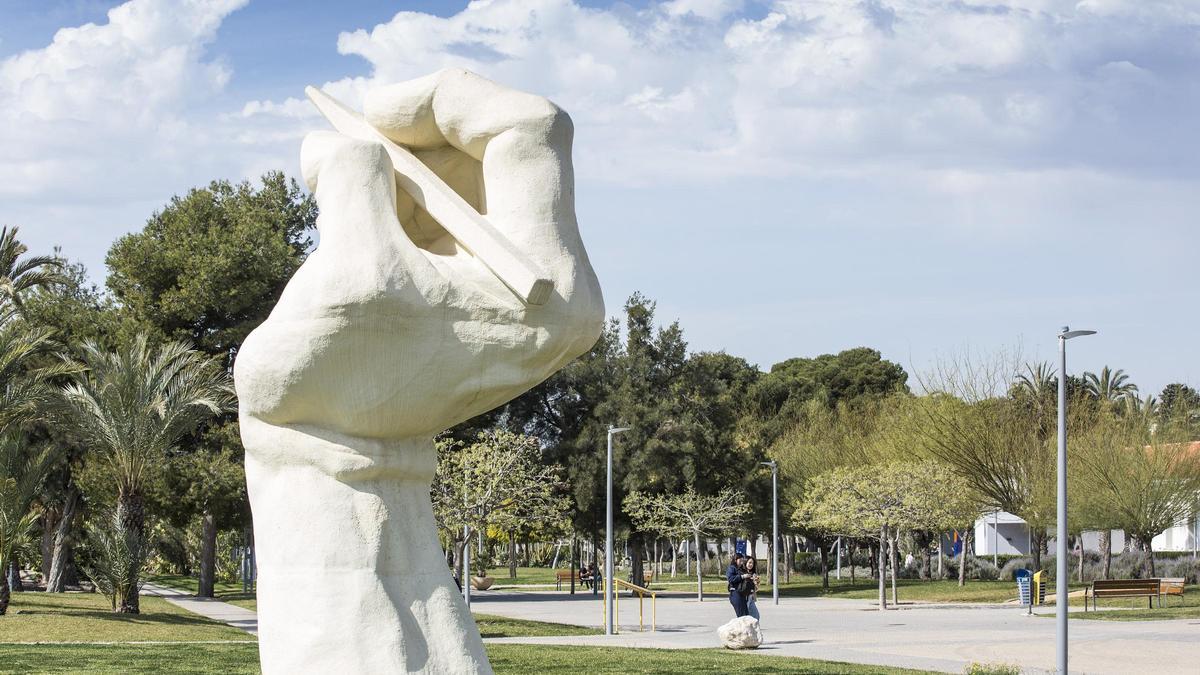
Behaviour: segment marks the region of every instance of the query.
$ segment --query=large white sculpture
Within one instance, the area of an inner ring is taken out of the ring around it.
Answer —
[[[365,120],[382,135],[408,150],[486,220],[472,223],[429,180],[414,176],[402,150],[329,119],[349,133],[313,132],[302,143],[302,170],[319,206],[319,245],[291,280],[268,320],[249,336],[236,359],[235,373],[259,568],[258,605],[261,662],[265,673],[454,673],[491,672],[480,637],[441,554],[428,495],[436,458],[431,438],[445,428],[506,402],[549,376],[596,341],[604,318],[601,293],[577,231],[571,154],[572,126],[568,115],[544,98],[508,89],[468,72],[449,69],[424,78],[371,90],[365,100]]]

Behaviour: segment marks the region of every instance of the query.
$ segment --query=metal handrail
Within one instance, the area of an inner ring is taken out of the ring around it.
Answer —
[[[652,613],[651,632],[656,632],[656,606],[657,592],[647,588],[619,579],[614,579],[614,617],[613,634],[619,633],[619,590],[622,586],[639,595],[639,630],[644,632],[644,599],[646,595],[650,595],[652,602]],[[606,589],[602,596],[602,616],[607,618],[607,600],[608,594]],[[601,584],[608,580],[600,579]]]

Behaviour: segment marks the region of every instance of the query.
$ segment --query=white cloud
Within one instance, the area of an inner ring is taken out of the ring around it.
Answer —
[[[68,188],[101,199],[114,194],[127,194],[151,171],[170,174],[192,144],[211,132],[191,124],[190,109],[224,87],[231,73],[224,64],[204,59],[204,46],[213,40],[223,18],[247,0],[200,1],[135,0],[110,10],[106,24],[59,29],[48,47],[20,53],[0,62],[0,143],[6,150],[0,162],[0,196],[45,199]],[[125,175],[126,186],[113,179]]]
[[[544,93],[576,117],[581,173],[618,182],[673,181],[783,171],[851,171],[861,165],[958,169],[971,172],[1086,168],[1115,174],[1196,173],[1195,147],[1200,121],[1193,113],[1200,98],[1194,74],[1200,67],[1200,17],[1183,2],[1035,0],[1000,2],[901,0],[776,0],[751,17],[737,11],[744,3],[696,0],[657,3],[639,11],[586,9],[569,0],[492,0],[475,2],[448,18],[407,11],[372,29],[343,33],[337,41],[340,53],[364,57],[374,68],[372,82],[398,81],[450,66],[466,67],[516,87]]]

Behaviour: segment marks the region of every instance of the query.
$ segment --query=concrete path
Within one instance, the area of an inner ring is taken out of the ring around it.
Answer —
[[[254,611],[214,599],[196,597],[188,592],[145,582],[142,589],[142,595],[161,597],[172,604],[205,617],[231,625],[253,635],[257,635],[257,617]]]
[[[1055,668],[1055,623],[1051,617],[1027,616],[1024,608],[995,606],[939,605],[903,605],[898,609],[880,613],[869,601],[815,598],[781,598],[778,608],[767,598],[760,605],[765,643],[761,653],[961,673],[970,662],[1019,664],[1026,673],[1049,673]],[[1200,620],[1125,622],[1071,620],[1070,624],[1071,668],[1076,673],[1115,674],[1144,673],[1197,675],[1200,671]],[[620,603],[620,636],[598,636],[494,639],[488,641],[668,648],[717,647],[715,628],[734,616],[728,602],[720,596],[703,602],[676,596],[657,601],[658,631],[637,632],[638,600],[623,597]],[[602,605],[592,595],[510,592],[473,594],[472,610],[511,617],[593,626],[602,626]],[[651,611],[648,601],[644,611],[648,623]]]

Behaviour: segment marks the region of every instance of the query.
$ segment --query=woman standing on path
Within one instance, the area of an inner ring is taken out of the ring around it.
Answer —
[[[746,576],[741,566],[743,555],[735,552],[727,568],[726,575],[731,604],[733,605],[736,617],[744,616],[748,613],[746,596],[739,591],[743,580]]]
[[[756,563],[755,559],[751,557],[747,557],[744,562],[745,575],[740,590],[746,599],[747,607],[747,614],[760,621],[760,615],[757,605],[758,576],[755,570]]]

